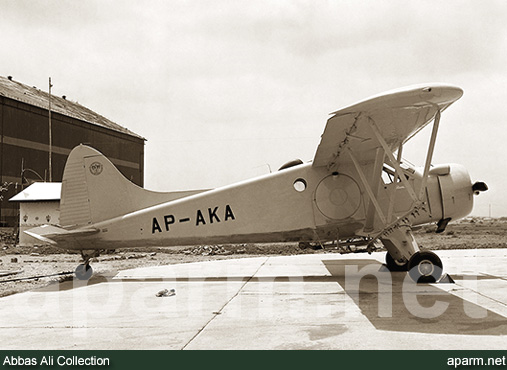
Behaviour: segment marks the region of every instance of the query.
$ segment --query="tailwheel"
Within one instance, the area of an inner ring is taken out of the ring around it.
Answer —
[[[385,261],[386,259],[386,265],[390,272],[391,271],[408,271],[408,261],[401,262],[399,261],[394,259],[389,252],[388,253],[387,251]]]
[[[434,253],[430,251],[420,251],[412,255],[408,263],[408,272],[413,281],[417,283],[435,283],[441,277],[442,273],[442,263],[439,257]]]
[[[91,266],[88,264],[79,264],[75,270],[75,275],[77,279],[82,280],[89,280],[93,274],[93,270]]]
[[[81,250],[81,255],[83,259],[83,263],[78,266],[75,270],[75,275],[77,279],[82,280],[89,280],[93,274],[93,270],[89,263],[91,259],[99,256],[101,251],[99,250]]]

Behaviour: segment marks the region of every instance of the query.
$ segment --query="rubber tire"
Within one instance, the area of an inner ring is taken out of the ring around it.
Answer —
[[[442,263],[439,257],[434,253],[430,251],[419,251],[413,255],[408,262],[408,273],[412,280],[417,283],[434,283],[439,280],[442,275]]]
[[[391,271],[408,271],[408,261],[402,265],[401,265],[391,256],[389,252],[387,252],[386,255],[385,259],[387,268]]]
[[[302,250],[304,250],[310,248],[311,246],[309,242],[299,242],[298,247]]]
[[[77,279],[82,280],[89,280],[93,274],[93,270],[91,266],[89,264],[85,265],[86,264],[79,264],[75,270],[75,275]]]

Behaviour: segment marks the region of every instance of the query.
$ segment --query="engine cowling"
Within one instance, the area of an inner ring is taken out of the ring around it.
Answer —
[[[468,172],[463,165],[456,164],[450,164],[448,173],[444,174],[438,174],[438,179],[440,187],[442,203],[442,221],[447,219],[454,220],[459,219],[467,216],[472,211],[474,190]]]

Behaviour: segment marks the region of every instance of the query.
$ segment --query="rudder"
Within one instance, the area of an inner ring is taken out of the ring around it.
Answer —
[[[68,227],[76,227],[86,225],[92,222],[90,210],[90,205],[85,173],[83,169],[84,166],[83,159],[86,154],[96,154],[92,148],[81,145],[72,150],[67,160],[64,170],[62,185],[60,207],[60,225]]]

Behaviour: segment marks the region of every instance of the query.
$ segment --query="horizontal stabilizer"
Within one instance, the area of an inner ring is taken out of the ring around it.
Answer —
[[[82,229],[72,230],[67,230],[63,228],[57,226],[49,225],[44,225],[25,231],[26,234],[39,240],[45,243],[53,244],[57,244],[57,242],[65,240],[69,241],[73,239],[78,237],[91,235],[96,233],[100,230],[93,228]]]

